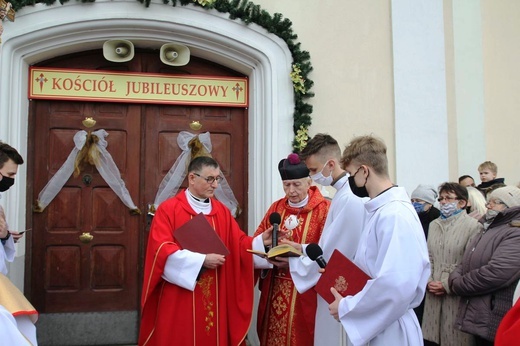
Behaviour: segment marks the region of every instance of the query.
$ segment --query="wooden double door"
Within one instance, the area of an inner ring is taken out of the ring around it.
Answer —
[[[151,218],[147,213],[149,204],[153,203],[159,184],[182,151],[176,142],[180,130],[195,134],[210,132],[213,147],[212,156],[217,160],[237,199],[242,210],[247,210],[247,110],[242,108],[208,107],[190,106],[33,100],[30,107],[29,126],[27,223],[34,231],[27,233],[26,292],[39,313],[119,311],[138,310],[141,289],[144,252]],[[73,137],[79,130],[92,131],[103,129],[107,132],[108,149],[135,204],[142,214],[132,214],[104,180],[95,167],[88,165],[76,176],[72,175],[54,199],[42,213],[34,212],[32,208],[40,192],[61,167],[74,147]],[[106,61],[98,50],[58,58],[38,64],[39,66],[156,73],[239,76],[236,72],[195,57],[185,67],[171,67],[161,63],[158,51],[138,51],[131,62],[117,64]],[[81,123],[88,116],[96,121],[95,127],[87,128]],[[199,121],[203,126],[195,132],[189,126],[192,121]],[[243,228],[248,222],[244,212],[237,220]],[[91,240],[85,239],[84,234],[92,236]]]

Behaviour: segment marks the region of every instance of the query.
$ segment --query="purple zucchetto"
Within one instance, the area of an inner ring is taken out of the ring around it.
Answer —
[[[291,180],[304,178],[309,176],[309,171],[305,163],[301,162],[300,158],[299,158],[298,154],[292,153],[285,159],[282,159],[279,163],[278,167],[280,174],[282,180]]]

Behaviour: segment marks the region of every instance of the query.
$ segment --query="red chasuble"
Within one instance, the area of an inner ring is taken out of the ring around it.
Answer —
[[[500,323],[495,337],[494,346],[509,346],[518,345],[520,338],[520,298],[515,304],[506,314]]]
[[[198,214],[189,206],[184,191],[160,205],[154,217],[149,236],[146,254],[141,306],[142,312],[139,340],[140,346],[173,345],[205,345],[234,346],[243,344],[252,320],[254,289],[254,276],[252,255],[245,250],[251,248],[252,238],[247,236],[239,227],[227,208],[217,200],[212,199],[212,213],[205,215],[231,253],[226,258],[225,264],[214,270],[205,270],[196,285],[193,292],[165,281],[161,276],[168,256],[181,248],[174,240],[173,231]]]
[[[313,345],[314,339],[314,329],[317,304],[317,298],[315,290],[309,290],[302,294],[298,293],[292,281],[289,268],[276,268],[268,271],[267,277],[260,280],[259,287],[262,292],[258,308],[257,329],[260,342],[262,346],[272,346],[287,345],[298,346]],[[287,231],[283,222],[291,215],[296,215],[298,222],[298,226],[292,230],[292,240],[299,243],[317,243],[322,233],[330,202],[324,198],[316,187],[312,186],[309,190],[309,202],[304,208],[290,208],[287,197],[277,201],[269,208],[257,230],[255,236],[263,232],[270,227],[269,216],[274,212],[280,213],[281,217],[280,231]]]

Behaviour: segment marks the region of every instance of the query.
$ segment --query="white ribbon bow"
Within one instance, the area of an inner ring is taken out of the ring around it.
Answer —
[[[106,148],[108,144],[105,139],[108,134],[104,129],[96,130],[91,134],[97,136],[98,140],[95,144],[99,152],[99,162],[96,162],[96,167],[98,171],[110,187],[127,207],[132,210],[139,212],[139,210],[133,202],[117,167],[112,157]],[[58,194],[74,171],[74,163],[78,154],[85,145],[87,137],[87,131],[81,130],[74,135],[74,140],[75,146],[64,163],[39,194],[37,204],[37,211],[42,212]]]
[[[198,135],[196,135],[182,130],[178,135],[177,142],[182,152],[177,159],[160,184],[155,199],[154,204],[150,210],[151,215],[162,202],[176,194],[187,174],[187,167],[192,158],[189,143],[194,137],[198,136],[199,141],[201,142],[208,153],[211,153],[212,147],[209,131]],[[216,198],[224,204],[231,212],[237,218],[238,202],[235,197],[233,192],[224,176],[215,191]]]

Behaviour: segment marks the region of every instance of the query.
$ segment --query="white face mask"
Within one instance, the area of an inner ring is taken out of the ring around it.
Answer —
[[[311,176],[312,180],[317,183],[323,186],[330,186],[333,180],[332,176],[332,172],[331,171],[328,177],[325,177],[322,172],[324,171],[323,170],[327,164],[326,162],[324,166],[322,169],[319,173],[316,174]]]
[[[485,220],[488,221],[492,220],[498,215],[499,211],[494,210],[490,209],[488,209],[485,215]]]

